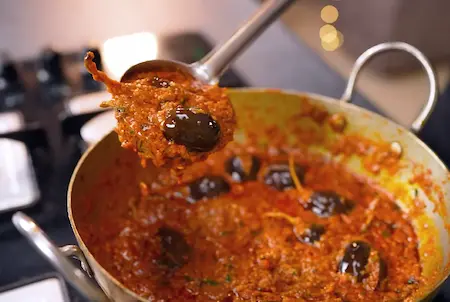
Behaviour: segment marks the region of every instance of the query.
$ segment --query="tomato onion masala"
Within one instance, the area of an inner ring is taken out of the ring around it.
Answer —
[[[242,147],[233,142],[220,151],[210,155],[207,161],[195,163],[185,169],[180,182],[172,182],[170,173],[162,171],[154,181],[147,183],[136,183],[135,194],[117,210],[120,215],[110,213],[94,223],[80,214],[79,228],[80,234],[97,261],[120,282],[139,295],[151,301],[410,301],[411,297],[423,283],[417,245],[417,237],[407,215],[398,207],[391,196],[373,186],[365,179],[350,172],[341,164],[301,150],[280,150],[276,152]],[[104,187],[96,185],[95,190],[102,197],[101,190],[110,191],[113,182]],[[114,209],[119,206],[112,201],[105,200],[104,209]],[[98,202],[93,196],[91,203]]]
[[[96,81],[104,82],[112,96],[112,100],[101,103],[101,107],[110,107],[115,109],[115,115],[118,122],[116,129],[120,141],[123,147],[137,152],[144,162],[149,158],[157,168],[161,166],[175,168],[180,168],[204,159],[210,154],[221,149],[233,138],[233,134],[236,124],[234,110],[224,89],[215,85],[206,85],[178,71],[164,71],[139,73],[129,81],[123,83],[112,80],[103,72],[98,70],[93,60],[94,54],[90,51],[85,58],[85,66]]]

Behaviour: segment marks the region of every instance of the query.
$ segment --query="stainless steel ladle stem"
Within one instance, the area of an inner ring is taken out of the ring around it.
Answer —
[[[216,83],[218,79],[239,54],[241,54],[250,44],[254,40],[262,34],[268,26],[284,12],[287,7],[296,0],[269,0],[264,2],[255,15],[251,18],[242,26],[238,30],[229,40],[217,46],[201,60],[191,65],[192,70],[196,78],[208,83]]]

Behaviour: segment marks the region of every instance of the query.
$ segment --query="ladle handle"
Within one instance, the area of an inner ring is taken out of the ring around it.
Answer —
[[[66,246],[59,249],[30,217],[21,212],[16,212],[12,218],[13,224],[21,234],[25,236],[32,245],[45,259],[49,261],[51,265],[63,275],[63,277],[82,293],[87,298],[91,301],[110,301],[92,277],[92,273],[82,252],[75,246]],[[71,262],[67,257],[73,257],[80,261],[82,267],[86,272],[86,274]]]
[[[196,77],[201,79],[204,81],[212,84],[217,82],[219,78],[226,69],[242,51],[246,49],[253,40],[260,36],[265,29],[289,7],[296,0],[267,0],[262,4],[260,9],[256,13],[256,14],[234,33],[230,39],[222,44],[216,47],[202,59],[198,62],[193,64],[193,69],[196,74]]]

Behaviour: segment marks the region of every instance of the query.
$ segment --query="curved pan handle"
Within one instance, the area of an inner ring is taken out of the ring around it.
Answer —
[[[64,278],[76,288],[91,301],[110,301],[92,277],[92,273],[84,256],[77,246],[71,245],[62,247],[60,250],[48,237],[30,217],[21,212],[16,212],[12,218],[12,222],[21,234],[25,236],[32,245],[43,257],[47,259],[54,268],[62,274]],[[67,257],[73,257],[80,261],[82,268],[88,273],[86,274],[72,263]]]
[[[405,51],[413,55],[423,65],[428,77],[430,87],[429,96],[427,101],[419,114],[410,126],[410,130],[415,133],[419,132],[431,114],[437,101],[438,95],[438,87],[435,73],[430,63],[423,53],[411,45],[403,42],[386,42],[373,46],[360,55],[356,61],[351,72],[346,88],[341,98],[341,101],[346,102],[350,102],[351,100],[358,74],[365,63],[366,63],[376,55],[383,52],[393,50]]]

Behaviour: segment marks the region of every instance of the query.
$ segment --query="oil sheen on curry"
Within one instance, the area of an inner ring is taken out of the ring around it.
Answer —
[[[243,147],[234,142],[229,144],[221,151],[213,154],[205,161],[196,163],[186,169],[180,179],[174,182],[170,173],[161,173],[152,183],[137,182],[132,197],[127,202],[127,210],[120,215],[105,216],[100,224],[80,223],[79,230],[81,236],[98,262],[119,281],[131,290],[150,301],[407,301],[422,283],[416,235],[407,217],[387,194],[377,189],[362,178],[347,171],[343,166],[328,159],[298,150],[282,150],[258,151],[254,148]],[[115,183],[109,183],[104,188],[100,186],[95,190],[109,190]],[[115,205],[106,205],[113,209]]]
[[[220,150],[232,139],[235,126],[235,116],[233,108],[224,89],[215,85],[205,85],[178,71],[164,71],[139,73],[125,83],[114,81],[101,71],[97,70],[93,53],[89,52],[85,58],[85,66],[92,75],[94,79],[105,84],[112,95],[112,100],[101,103],[101,107],[114,108],[117,121],[116,131],[123,147],[137,152],[144,162],[149,158],[157,168],[161,166],[175,168],[182,168],[194,162],[205,159],[210,153]]]

